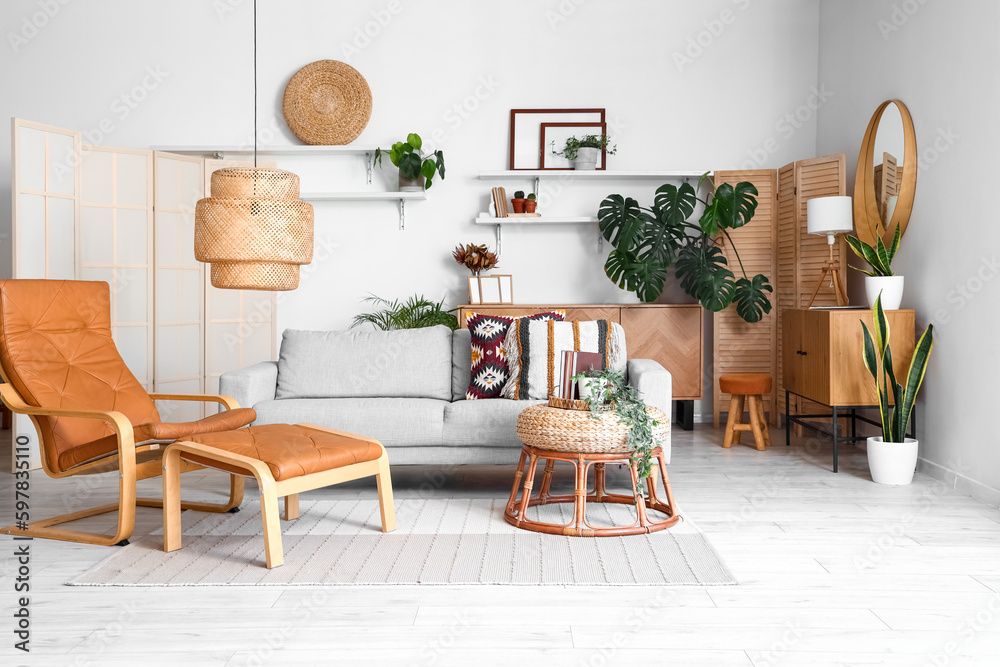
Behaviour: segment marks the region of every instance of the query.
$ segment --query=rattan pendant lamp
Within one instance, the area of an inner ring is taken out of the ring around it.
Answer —
[[[211,263],[211,283],[216,288],[279,291],[296,289],[299,283],[300,265],[311,263],[313,254],[314,213],[312,205],[299,199],[299,179],[296,174],[283,170],[257,167],[257,103],[256,0],[253,13],[254,31],[254,167],[221,168],[212,174],[210,188],[211,196],[198,201],[196,206],[194,251],[197,261]]]

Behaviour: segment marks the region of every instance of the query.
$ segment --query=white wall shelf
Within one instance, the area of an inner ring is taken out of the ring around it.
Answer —
[[[567,170],[516,170],[486,171],[480,172],[479,178],[483,180],[496,179],[512,179],[567,178],[575,180],[654,179],[699,179],[705,171],[658,171],[588,170]]]
[[[598,218],[586,216],[544,216],[525,218],[498,218],[483,212],[473,220],[476,225],[493,225],[495,229],[495,236],[497,253],[499,254],[502,248],[502,227],[509,225],[527,226],[540,225],[575,225],[594,224],[598,223]],[[601,249],[603,245],[603,238],[599,233],[598,238],[598,248]]]

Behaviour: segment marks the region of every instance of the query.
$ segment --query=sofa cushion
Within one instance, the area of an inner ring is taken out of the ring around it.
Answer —
[[[564,320],[565,311],[539,313],[520,318],[471,312],[466,315],[466,327],[471,332],[470,351],[471,355],[470,372],[470,381],[465,397],[471,400],[487,399],[500,397],[502,389],[510,376],[510,371],[504,351],[504,341],[514,319],[537,321],[546,320]]]
[[[519,448],[521,443],[516,434],[516,424],[518,416],[522,410],[531,405],[542,403],[544,401],[514,401],[498,398],[471,401],[459,400],[445,406],[444,415],[443,444],[450,446],[507,446]]]
[[[410,398],[323,398],[319,399],[284,399],[260,402],[254,406],[257,416],[256,424],[313,424],[374,438],[386,446],[440,445],[442,439],[445,407],[451,402],[432,399]]]
[[[452,379],[452,401],[465,399],[465,394],[471,380],[471,333],[466,329],[458,329],[453,334]]]
[[[356,398],[379,397],[422,398],[450,401],[452,396],[452,331],[443,325],[428,328],[392,331],[349,330],[345,331],[317,331],[285,330],[279,354],[276,398]]]

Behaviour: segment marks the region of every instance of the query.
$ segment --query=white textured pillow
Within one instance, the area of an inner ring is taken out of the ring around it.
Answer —
[[[567,350],[601,353],[605,355],[605,367],[620,371],[626,368],[627,356],[624,330],[619,324],[606,320],[578,322],[533,321],[518,320],[510,327],[504,342],[504,351],[510,370],[510,377],[501,393],[504,398],[519,400],[545,400],[554,395],[560,379],[561,353]]]

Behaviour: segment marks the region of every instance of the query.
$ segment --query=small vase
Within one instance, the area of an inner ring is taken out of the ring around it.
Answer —
[[[875,301],[881,292],[881,302],[884,310],[894,310],[899,309],[903,295],[904,281],[904,276],[891,276],[881,277],[865,276],[866,297],[870,308],[874,308]]]
[[[910,438],[905,438],[903,443],[884,442],[882,436],[867,438],[867,455],[869,467],[873,481],[880,484],[889,485],[907,485],[911,483],[914,475],[918,457],[918,440]]]
[[[579,170],[592,170],[596,169],[596,164],[600,154],[600,149],[591,147],[582,147],[577,149],[577,155],[574,161],[574,169]]]
[[[515,213],[525,213],[525,205],[527,200],[523,198],[518,198],[516,199],[511,199],[512,206]]]
[[[398,188],[400,192],[420,192],[425,190],[426,178],[422,175],[416,179],[411,179],[405,178],[400,172],[398,179]]]
[[[537,205],[537,200],[526,200],[524,204],[525,208],[525,212],[530,213],[535,213]]]

